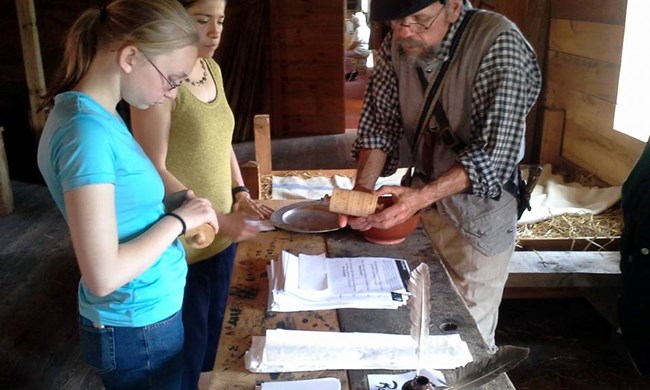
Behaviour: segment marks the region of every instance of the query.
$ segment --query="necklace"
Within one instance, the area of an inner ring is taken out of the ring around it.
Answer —
[[[207,80],[207,71],[206,66],[203,60],[199,59],[203,73],[201,78],[197,81],[193,81],[188,77],[183,80],[187,82],[194,86],[199,86],[204,84]]]

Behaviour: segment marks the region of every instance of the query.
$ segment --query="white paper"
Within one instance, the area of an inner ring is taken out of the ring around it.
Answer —
[[[333,369],[382,369],[405,370],[416,368],[415,342],[410,335],[400,335],[376,333],[310,331],[283,330],[266,330],[266,337],[253,336],[251,348],[246,353],[245,358],[246,368],[253,372],[276,372],[309,371]],[[473,360],[468,347],[458,334],[430,335],[427,339],[423,361],[425,361],[428,369],[453,369],[464,365]]]
[[[269,221],[271,220],[248,220],[247,223],[255,225],[259,230],[261,232],[271,231],[276,229],[274,225]]]
[[[301,289],[322,291],[328,289],[328,268],[326,262],[325,254],[317,255],[301,255],[299,257],[299,261],[298,288]]]
[[[283,251],[279,259],[271,261],[267,267],[269,278],[269,310],[282,312],[344,308],[383,308],[394,309],[405,304],[407,297],[406,285],[410,274],[407,262],[402,259],[375,257],[341,258],[326,258],[325,254],[315,255],[301,254],[297,256]]]
[[[332,258],[327,261],[327,274],[328,284],[333,292],[341,294],[352,294],[360,292],[405,292],[406,288],[405,283],[401,277],[398,268],[404,261],[390,258],[374,257],[360,257],[358,258]]]
[[[369,390],[402,389],[402,385],[408,381],[413,379],[416,375],[415,371],[399,374],[369,374],[368,377]],[[419,375],[426,376],[434,386],[445,386],[445,379],[442,371],[422,369]]]
[[[337,390],[341,390],[341,385],[339,379],[335,378],[318,378],[316,379],[275,382],[266,382],[261,385],[261,390]]]

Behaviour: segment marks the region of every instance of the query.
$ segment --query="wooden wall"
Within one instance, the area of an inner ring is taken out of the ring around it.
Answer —
[[[304,134],[326,134],[343,133],[345,129],[343,59],[345,5],[343,0],[285,0],[281,1],[270,1],[270,50],[271,72],[271,128],[273,137],[293,136]]]
[[[545,107],[543,141],[540,160],[560,165],[567,162],[594,174],[603,181],[612,185],[617,185],[623,182],[639,156],[644,144],[640,141],[614,130],[613,123],[623,39],[626,5],[626,0],[552,0],[547,63],[545,75],[546,89],[542,99]]]

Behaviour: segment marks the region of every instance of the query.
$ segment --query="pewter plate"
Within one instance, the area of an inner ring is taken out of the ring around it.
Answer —
[[[340,229],[338,222],[338,214],[330,212],[327,205],[321,200],[292,203],[273,212],[270,218],[270,222],[277,228],[289,231],[301,233],[320,233],[334,231]]]

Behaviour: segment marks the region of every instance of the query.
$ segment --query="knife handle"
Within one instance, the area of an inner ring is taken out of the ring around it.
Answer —
[[[190,247],[198,249],[204,248],[208,246],[212,243],[214,239],[216,234],[212,226],[208,224],[204,224],[196,228],[191,229],[186,232],[184,236],[186,242]]]

